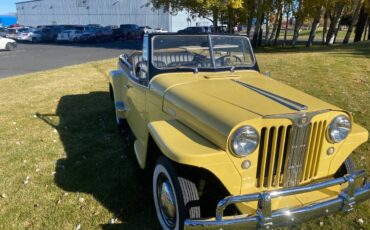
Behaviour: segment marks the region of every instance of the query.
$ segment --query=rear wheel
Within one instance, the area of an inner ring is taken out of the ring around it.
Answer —
[[[12,51],[16,48],[15,47],[12,43],[7,43],[6,46],[6,50],[11,51]]]
[[[184,221],[188,218],[200,218],[199,195],[195,184],[188,178],[176,174],[173,163],[162,155],[158,160],[154,169],[152,183],[153,197],[158,220],[162,228],[166,230],[176,230],[183,229],[184,225]]]

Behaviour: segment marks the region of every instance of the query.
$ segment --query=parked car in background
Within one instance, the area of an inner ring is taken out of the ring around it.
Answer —
[[[37,42],[49,42],[54,41],[54,33],[51,28],[42,28],[38,29],[29,29],[29,30],[18,33],[17,38],[18,41],[22,41]]]
[[[144,34],[142,50],[120,56],[116,70],[110,72],[108,87],[115,111],[117,124],[127,133],[133,133],[134,142],[132,153],[141,169],[145,169],[151,177],[152,197],[157,217],[161,227],[167,230],[198,229],[274,229],[286,226],[296,227],[303,222],[338,212],[347,213],[354,210],[356,206],[370,198],[370,184],[364,170],[356,170],[351,157],[357,147],[368,141],[368,131],[355,122],[352,113],[337,107],[264,75],[260,71],[249,40],[246,36],[203,34],[190,35],[176,34]],[[367,210],[358,209],[360,214]],[[347,226],[354,229],[360,227]],[[339,91],[336,96],[341,96]]]
[[[26,28],[22,27],[23,28],[8,28],[7,31],[6,38],[15,39],[17,38],[18,33],[25,32],[23,31],[28,31],[29,29],[30,28]]]
[[[0,36],[2,37],[6,37],[7,29],[3,27],[0,27]]]
[[[120,39],[129,40],[137,39],[141,39],[144,33],[144,31],[139,28],[141,27],[135,24],[122,24],[118,30],[115,32],[118,32],[118,36]]]
[[[97,42],[101,42],[112,41],[113,39],[113,32],[112,28],[108,26],[109,27],[105,27],[99,28],[97,29],[95,34],[96,36],[96,40]]]
[[[151,33],[155,31],[150,27],[148,26],[141,26],[140,29],[144,34]]]
[[[6,50],[10,51],[14,50],[17,46],[17,45],[16,41],[12,39],[6,38],[0,36],[0,50]]]
[[[86,27],[85,30],[82,31],[82,36],[80,38],[80,42],[97,42],[98,32],[100,36],[100,31],[98,31],[98,29],[91,27]]]
[[[57,42],[79,42],[81,38],[82,34],[83,36],[83,31],[79,30],[65,30],[58,34],[57,38]]]
[[[212,27],[208,26],[200,26],[198,27],[188,27],[182,30],[179,30],[178,33],[185,34],[197,34],[212,33],[213,31]]]
[[[155,33],[168,33],[168,31],[162,28],[157,28],[152,31]]]

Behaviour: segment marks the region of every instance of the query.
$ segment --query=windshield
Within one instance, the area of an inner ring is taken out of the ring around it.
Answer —
[[[181,35],[162,35],[154,37],[153,42],[152,62],[155,68],[162,69],[173,69],[188,68],[199,69],[222,68],[245,67],[252,67],[254,64],[254,57],[248,39],[245,37],[240,36],[218,35],[191,35],[187,36]]]

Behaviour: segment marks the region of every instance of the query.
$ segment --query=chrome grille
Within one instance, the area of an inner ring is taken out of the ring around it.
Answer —
[[[267,188],[278,187],[291,187],[310,180],[316,176],[318,168],[320,154],[325,136],[326,121],[309,122],[303,126],[292,124],[294,125],[264,127],[261,131],[261,141],[260,145],[257,172],[257,187],[263,187]]]

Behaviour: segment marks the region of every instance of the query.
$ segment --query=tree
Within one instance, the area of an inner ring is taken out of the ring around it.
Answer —
[[[313,21],[311,25],[311,29],[310,34],[308,40],[306,44],[306,47],[311,47],[312,43],[313,44],[316,34],[317,30],[319,26],[321,17],[325,10],[322,4],[321,5],[320,3],[315,6],[313,6],[314,10],[312,16],[314,17]]]
[[[275,14],[272,31],[269,38],[267,43],[269,47],[271,44],[272,46],[272,41],[275,37],[277,33],[278,29],[281,25],[281,20],[279,19],[282,19],[281,16],[283,13],[284,4],[284,0],[278,0],[273,2],[273,8],[276,8]],[[280,26],[279,24],[280,22]]]
[[[305,11],[304,4],[305,1],[303,0],[297,0],[296,4],[298,4],[297,10],[295,14],[295,24],[294,28],[292,41],[292,45],[295,46],[299,36],[299,32],[307,15],[307,12]]]
[[[290,1],[286,0],[285,3],[285,8],[284,6],[285,10],[286,18],[285,31],[283,45],[284,47],[286,44],[287,37],[287,33],[289,22],[289,16],[292,10],[292,1]]]
[[[366,23],[366,22],[368,18],[367,12],[365,6],[367,5],[363,4],[361,8],[359,18],[356,27],[355,31],[355,35],[354,42],[358,42],[361,41],[362,35],[364,31]]]
[[[329,14],[327,9],[325,10],[324,19],[323,31],[322,38],[322,44],[326,44],[326,37],[327,33],[328,25]]]
[[[334,6],[332,10],[331,11],[329,7],[331,6],[330,3],[327,7],[329,8],[329,15],[331,20],[328,32],[327,33],[326,40],[326,44],[333,45],[339,28],[340,21],[344,13],[344,11],[345,7],[348,2],[347,0],[338,0],[336,1],[331,1],[331,4],[334,4]]]
[[[364,0],[359,0],[355,1],[355,10],[353,11],[352,20],[352,21],[348,29],[345,37],[343,41],[343,44],[347,44],[348,43],[354,27],[357,24],[360,13],[361,8],[364,2]]]
[[[238,9],[243,7],[243,0],[151,0],[153,7],[157,9],[161,8],[167,12],[171,12],[175,13],[184,9],[189,10],[192,16],[201,16],[206,18],[210,20],[217,29],[219,17],[221,13],[226,11],[231,8],[232,9]],[[233,21],[233,18],[229,18],[229,21]]]

